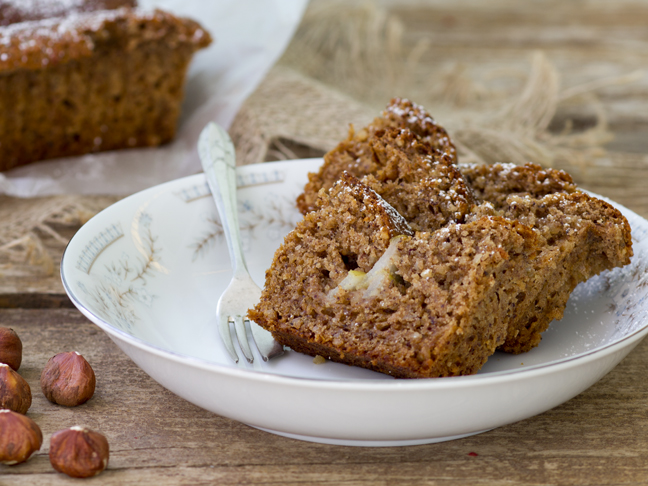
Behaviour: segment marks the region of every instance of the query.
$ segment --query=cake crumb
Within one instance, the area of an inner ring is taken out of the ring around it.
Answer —
[[[388,123],[391,117],[408,112],[400,101],[389,108],[382,122],[379,117],[358,138],[351,129],[348,139],[327,154],[321,174],[309,174],[309,182],[297,202],[304,216],[276,252],[259,303],[247,315],[284,345],[316,358],[312,362],[327,360],[370,369],[399,378],[426,378],[475,374],[496,350],[518,354],[537,346],[550,321],[561,319],[571,291],[579,283],[604,270],[628,264],[633,253],[630,226],[621,213],[609,204],[579,191],[568,173],[531,164],[456,165],[454,158],[440,151],[416,124]]]

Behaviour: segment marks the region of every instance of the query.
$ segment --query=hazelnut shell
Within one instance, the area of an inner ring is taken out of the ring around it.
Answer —
[[[40,449],[43,439],[42,432],[36,423],[26,416],[9,410],[0,410],[0,463],[11,465],[18,464],[27,461],[34,452]]]
[[[22,359],[22,343],[20,339],[13,329],[4,327],[0,327],[0,363],[4,363],[10,366],[13,370],[17,371],[19,369]]]
[[[32,396],[30,386],[19,374],[6,364],[0,362],[0,409],[9,409],[15,412],[25,414],[30,407],[32,402]]]
[[[75,406],[85,403],[93,396],[96,382],[94,371],[88,362],[77,352],[59,353],[50,359],[41,373],[40,384],[45,397],[51,402],[66,406]]]
[[[54,469],[71,477],[80,478],[90,477],[98,474],[107,467],[109,456],[109,447],[106,437],[99,433],[82,427],[77,426],[59,431],[53,434],[50,441],[49,458]]]

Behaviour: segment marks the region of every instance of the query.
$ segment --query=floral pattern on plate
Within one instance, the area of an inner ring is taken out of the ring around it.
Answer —
[[[113,224],[91,241],[101,241],[100,251],[83,254],[80,259],[87,274],[95,276],[91,283],[77,282],[78,286],[94,304],[97,313],[103,318],[111,321],[122,330],[131,331],[136,322],[140,320],[137,309],[134,305],[136,302],[150,308],[157,296],[149,291],[147,285],[149,278],[154,278],[157,272],[163,271],[160,262],[161,249],[159,239],[152,231],[152,216],[146,212],[142,212],[134,219],[136,231],[133,242],[138,251],[134,254],[124,252],[115,259],[103,263],[103,269],[92,274],[94,263],[103,251],[124,235],[120,223]],[[120,235],[112,238],[111,235]]]

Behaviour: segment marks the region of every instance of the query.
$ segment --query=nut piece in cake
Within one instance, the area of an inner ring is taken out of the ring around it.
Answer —
[[[324,162],[318,173],[308,173],[308,181],[303,192],[297,199],[297,205],[300,211],[304,214],[315,209],[318,191],[323,188],[328,190],[340,177],[342,172],[346,171],[359,178],[370,173],[374,173],[380,169],[380,162],[376,161],[371,150],[370,143],[375,133],[390,128],[407,129],[426,146],[434,158],[441,158],[445,153],[449,162],[456,163],[456,149],[445,129],[436,123],[430,115],[421,107],[406,99],[394,98],[382,114],[366,127],[357,132],[351,126],[348,137],[324,156]]]

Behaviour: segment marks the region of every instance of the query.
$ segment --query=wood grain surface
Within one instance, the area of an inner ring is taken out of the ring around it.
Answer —
[[[648,29],[644,28],[648,13],[648,3],[644,0],[620,0],[612,2],[604,0],[539,0],[522,4],[511,0],[458,0],[451,2],[440,0],[406,0],[399,2],[389,2],[389,11],[397,15],[404,23],[404,43],[407,48],[424,38],[428,44],[418,68],[426,72],[432,66],[439,70],[451,63],[460,63],[479,80],[491,79],[496,71],[525,73],[528,69],[529,53],[540,49],[555,64],[560,74],[562,88],[569,88],[585,83],[598,82],[617,76],[637,73],[637,78],[631,83],[608,86],[596,92],[604,105],[611,126],[622,131],[638,130],[644,133],[648,123],[648,71]],[[644,136],[643,141],[630,143],[630,151],[645,153],[648,145]],[[626,144],[622,143],[613,147],[626,150]]]
[[[33,389],[33,405],[27,414],[41,426],[44,436],[43,448],[22,466],[0,466],[0,485],[52,485],[79,483],[52,470],[47,456],[50,434],[62,428],[81,424],[106,434],[112,451],[107,471],[87,482],[111,485],[136,484],[333,484],[356,485],[415,484],[644,484],[648,478],[648,344],[645,340],[620,365],[593,387],[565,404],[533,418],[461,440],[411,447],[363,448],[326,445],[297,441],[263,432],[196,407],[158,385],[127,358],[104,333],[73,309],[0,309],[0,323],[14,328],[24,342],[24,357],[20,372]],[[52,354],[74,349],[86,357],[95,370],[98,385],[92,400],[74,409],[48,403],[40,390],[38,376]]]

